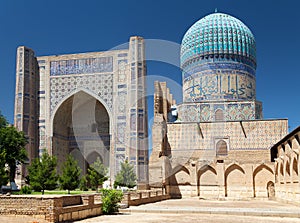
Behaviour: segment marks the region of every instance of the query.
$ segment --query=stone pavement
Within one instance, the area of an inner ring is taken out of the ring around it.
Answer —
[[[182,223],[186,222],[191,223],[256,223],[300,223],[300,207],[294,206],[289,204],[279,203],[274,201],[260,200],[238,201],[216,201],[200,200],[197,198],[183,198],[185,199],[170,200],[149,204],[137,206],[133,206],[127,209],[122,209],[120,214],[114,215],[105,215],[74,222],[81,223],[95,223],[100,222],[111,223],[115,222],[128,223],[142,222],[143,223],[158,223],[163,222]],[[44,223],[47,222],[26,216],[22,217],[8,216],[0,216],[0,222],[16,223],[23,222],[27,223],[32,222]]]
[[[129,215],[125,214],[112,216],[101,216],[76,222],[79,223],[97,223],[101,222],[106,223],[170,223],[230,223],[299,223],[300,220],[296,218],[285,218],[267,217],[245,216],[223,215],[218,215],[196,214],[191,215],[187,214],[167,214],[163,213],[159,214],[149,213],[150,214],[137,213],[133,213]]]
[[[295,206],[288,204],[284,204],[273,201],[260,200],[238,201],[215,201],[199,200],[199,198],[186,198],[184,199],[170,200],[149,204],[137,206],[133,206],[127,209],[120,210],[120,215],[101,216],[80,221],[77,223],[84,223],[103,222],[110,223],[114,222],[131,223],[139,222],[148,223],[170,222],[175,223],[189,222],[198,223],[225,223],[229,222],[240,223],[289,223],[300,222],[300,207]]]
[[[288,204],[281,203],[273,201],[265,200],[255,200],[233,201],[224,201],[200,200],[196,196],[196,198],[175,199],[167,200],[160,202],[149,204],[137,206],[132,206],[127,209],[121,210],[122,213],[157,213],[198,214],[217,214],[232,215],[255,216],[285,217],[292,217],[300,219],[300,207]]]

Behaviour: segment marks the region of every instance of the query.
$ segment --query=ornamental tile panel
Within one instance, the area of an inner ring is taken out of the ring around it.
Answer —
[[[50,108],[51,114],[60,102],[65,99],[66,96],[71,96],[73,92],[75,93],[79,87],[81,89],[86,89],[87,91],[92,92],[100,97],[108,106],[110,110],[112,109],[113,89],[113,74],[102,74],[100,75],[90,75],[74,76],[70,76],[54,77],[50,78],[50,87],[51,91],[50,96]]]

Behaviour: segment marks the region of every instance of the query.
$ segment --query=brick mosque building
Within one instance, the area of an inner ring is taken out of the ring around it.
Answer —
[[[183,100],[182,104],[176,105],[172,97],[172,89],[168,89],[166,83],[160,82],[155,82],[154,111],[154,122],[152,128],[152,139],[153,149],[149,162],[150,186],[155,187],[164,187],[173,197],[192,196],[199,196],[203,198],[220,198],[271,197],[275,195],[274,161],[271,156],[270,148],[287,134],[288,128],[288,119],[264,120],[262,113],[262,103],[256,100],[256,45],[254,36],[248,27],[238,19],[224,13],[213,13],[202,18],[189,28],[182,40],[180,58],[182,72]]]
[[[215,12],[201,19],[189,28],[182,40],[180,57],[182,73],[183,102],[177,106],[165,82],[155,82],[154,109],[154,120],[152,128],[152,153],[148,162],[147,106],[145,82],[146,70],[144,40],[140,37],[131,37],[127,49],[64,55],[41,56],[36,57],[34,51],[24,46],[19,47],[17,51],[15,111],[14,123],[17,128],[25,133],[29,142],[26,148],[28,153],[29,163],[45,151],[58,157],[58,170],[68,154],[73,154],[85,174],[89,164],[99,158],[109,169],[111,183],[120,168],[120,163],[127,159],[134,165],[139,185],[148,185],[152,188],[164,188],[172,197],[193,196],[218,199],[229,198],[274,197],[296,201],[300,198],[299,158],[300,132],[299,128],[288,134],[288,119],[263,120],[262,103],[256,99],[256,47],[254,35],[243,22],[229,15]],[[21,176],[26,177],[26,168],[22,167]]]

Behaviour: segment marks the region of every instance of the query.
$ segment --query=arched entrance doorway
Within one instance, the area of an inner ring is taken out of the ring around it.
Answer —
[[[81,91],[66,99],[58,108],[53,119],[52,155],[57,156],[58,162],[58,171],[60,171],[62,164],[70,153],[78,162],[83,174],[85,174],[89,165],[96,160],[97,156],[109,168],[110,152],[110,121],[108,112],[102,103],[92,96],[82,91]]]

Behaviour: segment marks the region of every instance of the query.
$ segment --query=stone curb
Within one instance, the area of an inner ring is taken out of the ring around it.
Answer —
[[[273,211],[268,212],[258,211],[228,210],[192,210],[172,209],[132,209],[128,208],[130,209],[124,209],[120,210],[120,213],[155,213],[176,214],[208,214],[213,215],[217,214],[224,215],[232,215],[249,216],[270,217],[285,217],[296,218],[300,218],[300,212],[271,212]]]

